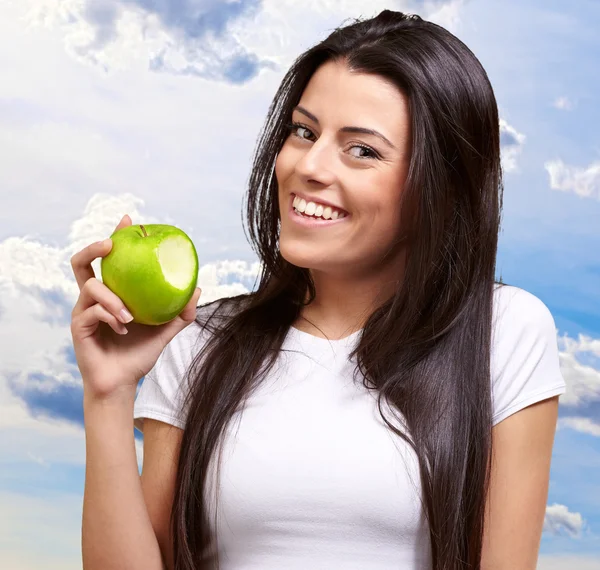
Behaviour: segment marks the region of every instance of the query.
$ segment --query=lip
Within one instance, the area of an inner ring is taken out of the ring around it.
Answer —
[[[335,220],[326,220],[326,221],[308,218],[297,214],[293,207],[293,202],[296,196],[295,194],[291,194],[289,202],[289,206],[288,210],[290,219],[295,223],[305,227],[316,228],[320,227],[323,228],[348,221],[351,215],[347,214],[342,218],[339,218]]]

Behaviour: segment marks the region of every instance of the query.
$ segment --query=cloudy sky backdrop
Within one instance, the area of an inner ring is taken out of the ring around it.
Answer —
[[[594,0],[567,3],[556,0],[385,0],[178,0],[0,0],[0,431],[0,567],[12,570],[74,570],[80,568],[80,530],[85,456],[80,379],[71,344],[68,319],[78,292],[69,264],[70,257],[85,245],[108,236],[125,212],[137,223],[172,223],[187,231],[198,248],[201,265],[200,282],[204,301],[252,289],[258,263],[244,237],[240,216],[252,151],[270,101],[292,59],[350,17],[371,16],[386,8],[415,12],[450,29],[476,53],[490,76],[500,107],[506,197],[497,271],[504,281],[532,292],[545,302],[556,319],[562,371],[569,387],[561,401],[539,570],[600,570],[600,161],[599,112],[600,4]]]

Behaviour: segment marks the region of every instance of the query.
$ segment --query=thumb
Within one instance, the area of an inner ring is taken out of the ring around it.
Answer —
[[[187,324],[191,323],[195,319],[196,315],[196,310],[202,290],[197,286],[192,296],[178,317],[184,321]]]
[[[202,292],[200,288],[197,286],[191,298],[179,314],[169,324],[180,330],[184,328],[194,320],[196,316],[196,308]]]

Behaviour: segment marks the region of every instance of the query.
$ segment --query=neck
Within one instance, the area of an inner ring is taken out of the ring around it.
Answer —
[[[370,315],[380,306],[395,294],[400,283],[398,264],[394,267],[384,268],[377,275],[371,268],[362,275],[354,274],[335,275],[334,273],[311,269],[311,275],[314,282],[316,294],[315,299],[301,311],[299,319],[294,323],[295,327],[311,334],[332,340],[342,338],[363,328]]]

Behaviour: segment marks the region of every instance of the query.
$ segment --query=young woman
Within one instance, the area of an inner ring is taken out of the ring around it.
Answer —
[[[498,110],[489,78],[472,52],[447,30],[420,18],[386,10],[376,17],[343,27],[296,59],[275,96],[256,153],[247,196],[247,224],[263,269],[256,291],[198,307],[199,289],[177,319],[157,328],[130,323],[124,336],[123,302],[94,277],[91,261],[110,252],[108,245],[91,244],[71,259],[81,294],[72,314],[72,336],[83,380],[87,455],[82,537],[84,569],[349,570],[535,570],[544,516],[559,395],[566,390],[559,368],[554,320],[545,305],[529,292],[494,281],[502,196]],[[144,432],[143,472],[138,475],[132,426]],[[118,228],[133,223],[124,215]],[[136,400],[136,385],[145,378]]]

